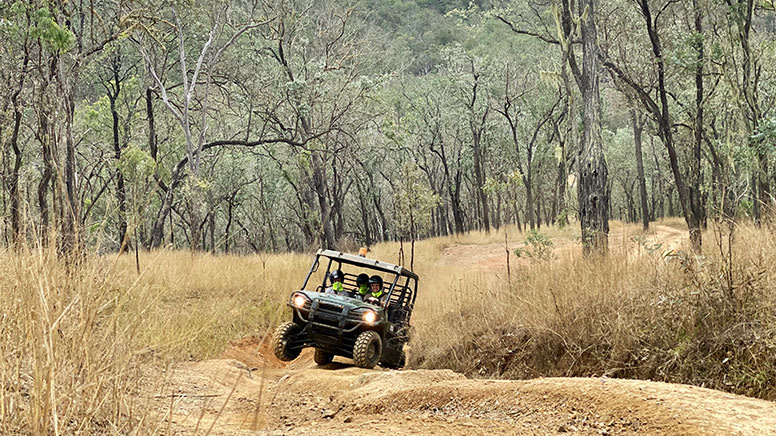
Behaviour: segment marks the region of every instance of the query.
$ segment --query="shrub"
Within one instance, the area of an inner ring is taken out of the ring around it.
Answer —
[[[550,260],[553,256],[554,244],[550,238],[536,230],[533,229],[528,231],[524,243],[524,247],[515,249],[514,253],[518,258],[525,257],[537,262]]]

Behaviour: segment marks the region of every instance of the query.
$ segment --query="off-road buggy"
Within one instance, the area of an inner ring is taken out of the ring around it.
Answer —
[[[355,255],[329,250],[318,250],[301,290],[291,292],[288,304],[292,310],[293,320],[280,325],[273,335],[273,352],[281,361],[290,361],[298,357],[304,347],[315,347],[314,361],[321,366],[330,363],[335,355],[353,359],[357,367],[372,368],[378,364],[383,367],[395,369],[403,367],[405,363],[404,344],[408,341],[409,323],[416,296],[418,276],[403,267]],[[360,299],[325,293],[333,268],[345,271],[343,287],[356,294],[356,278],[359,273],[378,272],[384,277],[383,290],[388,294],[383,304],[366,302]],[[321,285],[312,284],[309,290],[308,285],[322,260],[328,264]]]

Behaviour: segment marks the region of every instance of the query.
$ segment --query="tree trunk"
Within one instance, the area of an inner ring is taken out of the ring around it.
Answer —
[[[476,189],[480,210],[481,222],[486,232],[490,233],[490,221],[488,203],[488,196],[484,189],[485,177],[482,162],[481,137],[481,132],[477,131],[474,135],[474,162]]]
[[[482,160],[483,155],[482,150],[482,137],[485,127],[489,111],[488,106],[483,109],[482,116],[475,116],[475,112],[478,96],[480,75],[475,69],[474,62],[471,60],[471,73],[473,78],[472,95],[468,104],[469,112],[469,125],[472,136],[473,146],[473,153],[475,180],[475,199],[479,206],[474,209],[477,211],[478,219],[486,231],[490,232],[490,222],[487,195],[484,189],[485,177]]]
[[[331,190],[332,192],[330,204],[331,204],[333,217],[336,217],[334,229],[334,240],[337,241],[341,240],[345,230],[345,223],[342,202],[345,191],[344,184],[339,175],[337,168],[338,163],[336,156],[332,160],[333,186]]]
[[[215,240],[215,215],[216,211],[214,207],[210,210],[209,216],[208,223],[210,239],[210,243],[209,252],[215,253],[216,249]]]
[[[496,198],[496,204],[494,221],[493,223],[496,231],[498,231],[499,230],[502,223],[502,199],[501,195],[497,195]]]
[[[121,85],[119,75],[118,66],[114,64],[113,71],[114,86],[113,92],[107,92],[110,105],[113,125],[112,126],[114,154],[117,165],[116,197],[119,209],[118,214],[118,234],[119,254],[124,253],[128,248],[129,242],[127,236],[126,203],[126,193],[124,183],[124,177],[119,164],[121,159],[122,152],[122,148],[120,144],[119,127],[119,116],[117,111],[116,104],[118,98],[121,90]]]
[[[701,251],[702,238],[700,230],[700,219],[694,207],[693,198],[700,198],[699,192],[700,186],[688,186],[681,171],[675,146],[668,102],[668,93],[666,89],[665,68],[662,48],[657,30],[654,26],[648,0],[639,0],[646,24],[658,70],[658,92],[660,99],[660,107],[657,119],[660,133],[668,152],[670,165],[674,178],[679,200],[685,220],[688,226],[691,243],[694,250]]]
[[[225,232],[224,241],[224,252],[229,254],[230,240],[230,235],[231,227],[233,220],[233,210],[234,202],[236,195],[236,190],[227,200],[227,221],[224,232]]]
[[[773,211],[773,200],[771,193],[770,182],[768,176],[769,167],[768,162],[768,154],[761,148],[758,152],[758,163],[759,171],[757,180],[758,184],[758,202],[760,206],[761,222],[767,222],[775,218],[771,215]]]
[[[373,243],[370,228],[368,214],[368,208],[366,202],[364,193],[360,184],[357,180],[356,184],[356,188],[358,193],[360,212],[362,220],[363,229],[364,235],[364,241],[367,247],[370,247]]]
[[[39,115],[39,140],[41,144],[42,150],[44,168],[42,176],[37,189],[39,207],[41,216],[40,233],[41,242],[45,247],[48,243],[48,233],[50,222],[50,213],[48,201],[48,190],[53,174],[52,137],[50,125],[50,111],[46,108],[41,108]]]
[[[73,130],[75,107],[75,101],[74,90],[65,91],[65,143],[66,147],[65,160],[65,184],[67,197],[65,203],[62,242],[60,249],[63,253],[73,254],[80,249],[80,200],[77,192],[75,140]],[[77,76],[71,80],[77,81]]]
[[[377,223],[379,228],[376,231],[376,233],[379,238],[380,242],[384,242],[388,240],[388,230],[387,221],[380,202],[380,198],[375,190],[373,188],[372,197],[372,202],[374,206],[377,213]],[[374,187],[373,179],[372,181],[370,177],[371,186]]]
[[[695,30],[697,37],[693,39],[696,52],[695,86],[696,90],[696,113],[694,129],[694,139],[689,178],[690,187],[689,192],[690,207],[697,229],[691,229],[691,241],[696,251],[700,251],[701,243],[700,226],[705,220],[705,210],[701,186],[703,182],[702,151],[701,152],[704,127],[704,79],[703,75],[704,61],[704,48],[702,36],[703,32],[702,19],[703,21],[702,9],[698,0],[693,0]],[[697,235],[692,235],[694,230]]]
[[[313,152],[311,158],[311,165],[313,173],[313,185],[317,195],[321,221],[322,231],[322,245],[324,248],[337,249],[337,242],[334,233],[334,229],[332,225],[328,200],[328,188],[323,166],[324,164],[320,152]]]
[[[532,186],[531,180],[525,177],[524,183],[526,190],[526,215],[525,219],[531,230],[534,230],[537,226],[534,210],[534,202]]]
[[[168,214],[170,218],[171,235],[174,232],[171,213],[170,215],[173,198],[173,193],[172,188],[177,182],[177,172],[174,171],[170,182],[170,186],[166,190],[162,188],[163,194],[160,209],[153,224],[150,236],[150,241],[146,244],[151,248],[155,248],[160,247],[164,238],[164,227]],[[157,139],[155,131],[155,119],[153,107],[152,92],[151,88],[147,88],[145,96],[146,98],[146,113],[149,127],[148,138],[150,154],[154,162],[158,164],[158,152]],[[164,184],[158,174],[158,170],[155,170],[154,176],[161,188]]]
[[[11,174],[9,186],[11,201],[11,217],[12,240],[15,246],[21,242],[20,213],[21,195],[19,189],[19,177],[22,164],[22,154],[18,144],[18,139],[23,112],[17,101],[18,92],[13,99],[14,113],[14,123],[10,141],[11,147],[14,153],[14,165]]]
[[[579,212],[584,253],[605,252],[608,248],[609,214],[609,197],[607,187],[608,171],[602,147],[601,114],[597,58],[598,54],[597,33],[595,22],[595,0],[584,0],[579,6],[587,9],[581,29],[583,50],[581,85],[584,118],[582,140],[578,162],[579,176],[578,190]]]
[[[259,180],[260,184],[260,199],[262,210],[264,211],[265,223],[264,223],[267,228],[269,232],[271,248],[273,252],[278,252],[278,247],[274,230],[271,213],[270,214],[271,209],[268,204],[265,193],[266,192],[265,188],[264,179],[260,178]]]
[[[647,196],[646,182],[644,170],[642,147],[642,141],[643,123],[635,109],[631,108],[631,116],[633,127],[636,158],[641,203],[642,219],[642,226],[645,231],[649,228],[649,210]]]
[[[24,84],[26,77],[30,57],[26,39],[24,42],[24,56],[21,67],[18,85],[11,97],[11,101],[13,108],[14,121],[10,140],[10,144],[14,154],[14,163],[10,179],[9,188],[11,200],[11,218],[12,240],[14,245],[18,245],[21,241],[21,221],[20,216],[21,194],[19,188],[19,179],[22,163],[22,153],[19,147],[18,142],[19,134],[23,115],[23,111],[19,101],[19,97],[24,88]]]
[[[451,206],[454,218],[455,226],[455,233],[460,234],[466,232],[466,227],[464,221],[464,217],[460,202],[461,180],[460,168],[455,178],[455,188],[449,185],[449,189],[451,198]]]

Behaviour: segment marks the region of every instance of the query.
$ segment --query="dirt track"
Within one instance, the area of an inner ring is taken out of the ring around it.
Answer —
[[[172,372],[170,381],[176,391],[164,391],[157,401],[161,410],[173,405],[172,428],[176,434],[206,434],[212,425],[211,434],[294,435],[483,435],[499,434],[522,435],[557,435],[564,434],[599,435],[776,435],[776,403],[748,398],[695,387],[629,380],[552,378],[521,381],[470,380],[449,370],[370,371],[352,367],[345,358],[325,367],[316,367],[308,352],[286,369],[273,358],[262,355],[263,347],[243,342],[230,351],[251,363],[264,363],[260,369],[233,359],[219,359],[182,365]]]
[[[309,349],[288,366],[276,360],[259,340],[244,340],[231,345],[219,359],[181,364],[171,370],[161,391],[148,392],[160,412],[165,414],[171,434],[324,435],[344,436],[413,435],[635,435],[776,435],[776,403],[753,399],[695,387],[633,380],[548,378],[524,381],[472,380],[448,370],[365,370],[353,367],[350,361],[340,358],[325,367],[315,366]],[[455,250],[465,250],[469,266],[485,270],[502,267],[503,246],[450,246],[439,261],[443,263],[463,258]],[[663,250],[676,248],[684,234],[668,226],[658,226],[650,240]],[[626,247],[631,235],[613,233],[609,243]],[[572,247],[570,243],[557,245],[561,252]]]
[[[613,250],[625,250],[628,255],[634,257],[648,250],[654,250],[660,253],[678,249],[683,242],[687,240],[686,231],[682,231],[667,225],[653,224],[650,228],[650,232],[646,235],[642,235],[638,232],[629,234],[623,227],[613,228],[609,235],[609,247]],[[481,272],[497,272],[504,271],[506,267],[506,254],[503,242],[492,244],[457,244],[447,247],[443,252],[439,264],[462,267]],[[562,238],[554,240],[553,258],[561,261],[575,255],[580,249],[580,243]],[[512,255],[510,262],[513,267],[523,264],[529,264],[531,260],[524,258],[518,258]],[[525,247],[521,242],[510,242],[509,248],[512,253],[516,249]],[[636,237],[641,238],[641,245],[634,242]]]

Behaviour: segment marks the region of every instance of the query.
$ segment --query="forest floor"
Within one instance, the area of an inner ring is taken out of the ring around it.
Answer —
[[[313,361],[311,350],[306,350],[299,358],[287,365],[273,357],[266,340],[247,338],[229,345],[219,358],[174,365],[160,382],[165,388],[147,386],[141,389],[141,395],[150,397],[158,411],[164,414],[165,434],[260,435],[445,435],[449,436],[506,434],[511,435],[776,435],[776,403],[690,386],[643,381],[602,378],[542,378],[524,381],[474,380],[448,370],[365,370],[354,367],[349,359],[337,358],[334,363],[319,368]],[[505,249],[503,244],[465,244],[445,247],[438,263],[492,271],[505,269]],[[667,251],[676,248],[686,235],[681,229],[659,224],[644,238],[612,232],[609,245],[623,248],[629,253],[643,249]],[[573,246],[573,241],[556,242],[554,255],[560,260]]]

